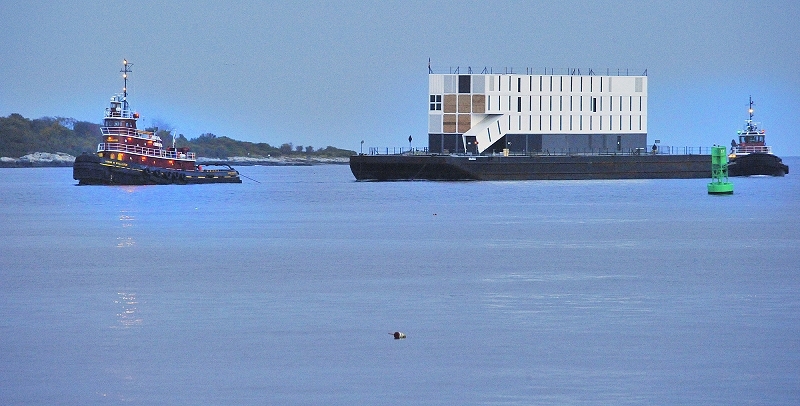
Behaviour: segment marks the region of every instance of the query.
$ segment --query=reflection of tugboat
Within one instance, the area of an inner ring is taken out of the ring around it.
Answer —
[[[732,145],[731,152],[729,156],[730,162],[728,166],[729,176],[742,176],[759,175],[782,176],[789,173],[789,169],[787,165],[783,164],[781,158],[773,154],[771,148],[765,144],[765,130],[758,128],[758,124],[753,121],[753,102],[751,97],[750,99],[749,118],[746,122],[744,130],[738,130],[739,141],[732,140]]]
[[[76,158],[73,168],[73,178],[79,181],[80,185],[92,184],[97,185],[199,184],[204,183],[242,183],[238,172],[229,166],[225,169],[206,170],[197,165],[195,155],[186,148],[178,148],[172,147],[164,149],[161,138],[153,132],[138,130],[135,123],[139,117],[138,113],[130,112],[127,100],[127,77],[131,65],[125,59],[122,71],[125,86],[121,95],[116,95],[111,98],[110,107],[106,109],[102,128],[103,142],[98,145],[96,154],[84,154]]]

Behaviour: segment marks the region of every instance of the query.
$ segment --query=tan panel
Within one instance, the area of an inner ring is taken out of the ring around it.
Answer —
[[[469,114],[459,114],[458,117],[458,133],[462,133],[462,134],[468,131],[471,127],[471,115]]]
[[[485,113],[485,106],[486,96],[484,95],[473,95],[472,98],[472,112],[475,113]]]
[[[443,111],[446,113],[456,113],[456,95],[452,94],[445,94],[443,100]]]
[[[443,133],[456,133],[456,114],[443,114]]]
[[[459,95],[458,98],[458,112],[461,113],[470,113],[471,111],[471,96],[469,95]]]

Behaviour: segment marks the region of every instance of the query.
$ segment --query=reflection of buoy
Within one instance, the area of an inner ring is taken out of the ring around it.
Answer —
[[[406,338],[406,334],[401,332],[397,332],[397,331],[393,333],[388,333],[391,335],[393,335],[394,339],[404,339]]]

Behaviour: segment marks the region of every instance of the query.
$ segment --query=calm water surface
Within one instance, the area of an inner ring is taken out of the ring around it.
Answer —
[[[0,169],[0,404],[449,404],[800,404],[800,176],[793,173],[783,178],[734,178],[734,196],[707,196],[705,180],[462,182],[355,182],[347,166],[241,167],[240,172],[251,179],[240,185],[116,187],[76,187],[69,168]],[[785,158],[793,172],[800,171],[800,159]],[[403,330],[409,338],[396,341],[387,333]]]

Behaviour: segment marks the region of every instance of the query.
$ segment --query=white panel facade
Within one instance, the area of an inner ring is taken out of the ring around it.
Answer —
[[[444,89],[444,93],[448,94],[457,92],[456,84],[457,76],[459,75],[442,75],[443,77]],[[428,75],[431,76],[437,76],[435,75]]]
[[[428,133],[441,133],[443,128],[442,123],[442,114],[429,114],[429,126]]]
[[[429,75],[429,94],[433,95],[444,94],[444,79],[443,75]]]
[[[508,134],[536,134],[558,136],[566,136],[566,145],[577,143],[569,141],[569,136],[580,136],[591,145],[595,136],[600,135],[604,140],[613,138],[616,145],[617,135],[647,135],[647,76],[639,76],[490,74],[481,75],[429,74],[429,90],[431,96],[442,96],[450,94],[465,97],[472,97],[473,106],[469,115],[470,128],[467,132],[452,133],[476,138],[479,153],[488,148],[502,136]],[[429,131],[435,133],[442,131],[442,111],[430,110]],[[464,113],[460,109],[457,113],[460,119]],[[476,95],[485,99],[476,99]]]

